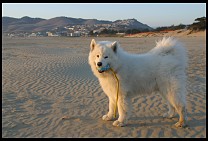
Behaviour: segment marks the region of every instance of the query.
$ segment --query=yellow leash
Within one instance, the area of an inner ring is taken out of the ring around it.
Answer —
[[[117,83],[117,92],[116,103],[114,111],[114,118],[116,118],[116,112],[118,99],[119,87],[119,81],[114,70],[111,68],[109,69],[113,72],[115,79],[116,77]]]

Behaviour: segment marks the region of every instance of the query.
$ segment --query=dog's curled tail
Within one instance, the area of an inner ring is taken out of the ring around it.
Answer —
[[[183,62],[184,66],[187,67],[187,63],[188,59],[187,56],[187,52],[185,48],[184,48],[182,43],[172,37],[163,37],[163,39],[156,42],[156,47],[151,50],[150,53],[153,53],[160,56],[170,56],[170,55],[174,57],[175,58],[180,60],[180,62]]]

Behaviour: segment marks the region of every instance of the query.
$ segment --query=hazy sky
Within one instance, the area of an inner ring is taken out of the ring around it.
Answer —
[[[39,3],[30,3],[24,4],[12,3],[14,4],[2,3],[2,16],[6,16],[18,18],[25,16],[33,17],[33,18],[37,17],[41,18],[48,19],[60,16],[89,19],[108,20],[112,21],[126,19],[134,18],[143,23],[148,25],[152,27],[164,26],[177,25],[181,23],[184,24],[189,24],[193,23],[195,19],[201,17],[206,16],[206,4],[200,3],[196,4],[196,3],[191,4],[185,3],[173,4],[151,3],[153,4],[137,3],[113,3],[108,3],[110,4],[104,3],[100,4],[96,3],[92,4],[85,3],[79,4],[71,3],[53,3],[55,4],[47,3],[43,4],[43,3],[37,4]]]

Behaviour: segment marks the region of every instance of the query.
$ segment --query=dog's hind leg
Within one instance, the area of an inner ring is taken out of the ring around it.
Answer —
[[[163,117],[166,118],[173,118],[175,114],[175,109],[169,102],[168,100],[167,103],[169,110],[168,112],[163,114]]]
[[[163,115],[163,117],[170,118],[172,118],[175,114],[176,111],[179,115],[179,121],[174,125],[177,127],[184,127],[186,124],[187,116],[185,103],[183,98],[179,96],[181,95],[176,93],[172,93],[168,95],[167,102],[169,110],[168,112]]]
[[[168,106],[168,110],[169,108],[168,112],[164,113],[163,116],[165,118],[170,118],[174,117],[175,113],[175,109],[173,105],[172,106],[169,100],[170,95],[169,97],[170,93],[169,95],[166,95],[164,94],[169,92],[165,91],[161,91],[160,94],[162,97],[165,102],[166,100],[166,102]]]
[[[187,118],[187,114],[186,111],[185,106],[179,105],[176,106],[176,111],[178,112],[179,116],[179,121],[174,125],[177,127],[185,127],[186,125]]]
[[[173,83],[172,84],[172,93],[170,97],[169,96],[169,101],[171,104],[175,109],[175,110],[179,115],[179,121],[174,125],[177,127],[185,127],[187,119],[186,104],[186,94],[185,81],[182,79],[174,79],[177,80]]]

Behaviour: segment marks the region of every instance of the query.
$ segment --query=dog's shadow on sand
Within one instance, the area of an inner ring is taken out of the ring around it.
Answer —
[[[172,118],[171,119],[162,117],[163,116],[147,116],[141,117],[143,116],[135,117],[131,117],[128,122],[127,127],[132,128],[145,127],[158,128],[156,127],[172,128],[176,129],[177,128],[173,125],[179,120],[179,116],[177,115]],[[206,124],[206,118],[204,115],[204,113],[196,113],[194,114],[188,114],[188,119],[186,123],[188,125],[184,127],[187,129],[194,128],[196,127],[203,126]],[[104,121],[100,118],[96,118],[96,120],[95,121],[93,117],[89,117],[83,116],[85,117],[75,116],[63,116],[62,119],[62,121],[70,120],[71,121],[81,121],[86,123],[87,124],[91,123],[92,124],[100,124],[105,125],[110,127],[112,123],[108,121]],[[202,118],[198,119],[199,116],[205,118]]]
[[[133,117],[129,119],[128,127],[171,127],[175,128],[174,124],[179,120],[179,116],[177,115],[170,119],[169,118],[165,118],[161,116],[147,117]],[[205,116],[201,114],[203,113],[198,113],[194,114],[190,114],[188,115],[188,119],[186,123],[188,125],[185,127],[190,127],[192,128],[200,126],[204,126],[206,123],[206,118],[201,119],[197,119],[194,117],[200,116]],[[194,118],[189,119],[189,117],[193,117]]]
[[[166,119],[161,116],[147,117],[147,116],[145,117],[133,117],[129,119],[129,122],[127,126],[130,127],[145,127],[152,126],[150,127],[155,126],[153,127],[161,126],[159,127],[164,126],[171,125],[179,119],[176,117],[171,118],[173,119]]]

